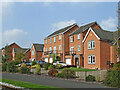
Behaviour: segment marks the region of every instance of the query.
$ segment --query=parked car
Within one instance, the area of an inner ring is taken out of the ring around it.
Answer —
[[[65,63],[66,62],[60,61],[56,61],[52,64],[55,65],[60,64],[64,66],[65,66],[69,65]]]
[[[46,62],[42,60],[38,61],[38,63],[42,65],[46,64]]]

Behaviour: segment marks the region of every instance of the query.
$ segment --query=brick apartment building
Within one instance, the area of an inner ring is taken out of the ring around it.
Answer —
[[[50,57],[50,54],[55,54],[53,53],[59,54],[57,55],[61,57],[61,61],[63,61],[70,65],[83,66],[84,68],[88,68],[95,69],[96,67],[99,69],[104,69],[109,68],[109,66],[110,64],[115,63],[119,61],[119,57],[117,55],[117,51],[116,51],[114,46],[115,42],[115,38],[117,38],[117,34],[116,32],[112,32],[104,30],[103,30],[97,22],[93,22],[79,27],[77,24],[73,24],[73,25],[66,27],[53,33],[46,38],[45,37],[44,44],[44,49],[43,58],[45,61],[46,62],[52,63],[52,57]],[[68,31],[64,33],[67,29]],[[109,65],[108,64],[109,61]]]
[[[52,63],[53,59],[52,61],[52,57],[50,57],[50,54],[57,54],[61,59],[61,61],[65,61],[65,51],[66,53],[69,49],[68,45],[69,47],[69,34],[73,32],[74,31],[80,27],[76,24],[74,24],[69,26],[68,26],[57,31],[51,34],[44,39],[44,52],[42,57],[45,61],[46,62]]]

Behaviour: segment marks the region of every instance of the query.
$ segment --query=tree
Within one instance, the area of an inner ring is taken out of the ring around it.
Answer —
[[[24,61],[22,60],[26,59],[26,54],[24,52],[20,51],[16,54],[15,60],[19,62]]]
[[[60,57],[56,54],[50,54],[51,58],[52,56],[53,62],[52,63],[56,61],[60,61]]]

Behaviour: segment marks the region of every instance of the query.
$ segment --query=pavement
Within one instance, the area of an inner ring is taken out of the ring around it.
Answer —
[[[16,80],[28,82],[37,84],[50,86],[54,87],[63,88],[111,88],[109,87],[108,87],[101,85],[97,83],[92,83],[82,82],[70,80],[60,79],[53,78],[41,76],[39,75],[29,75],[23,74],[9,73],[2,73],[2,77],[4,78]]]

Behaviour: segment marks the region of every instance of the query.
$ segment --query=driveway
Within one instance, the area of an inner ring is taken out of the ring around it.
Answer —
[[[50,86],[64,88],[108,88],[108,87],[100,85],[101,84],[91,83],[83,82],[68,80],[58,79],[47,77],[45,77],[37,75],[27,75],[23,74],[25,75],[21,74],[7,73],[2,73],[2,77],[4,78],[16,80],[29,82],[37,84],[45,85]]]

